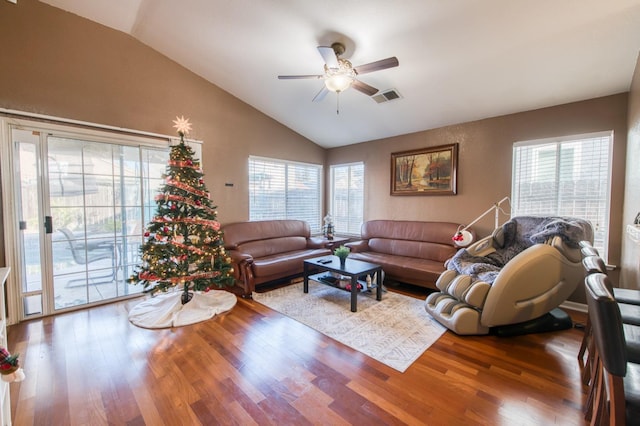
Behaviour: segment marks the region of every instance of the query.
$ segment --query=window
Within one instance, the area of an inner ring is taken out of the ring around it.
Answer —
[[[612,132],[574,136],[567,138],[520,142],[514,144],[512,202],[513,215],[554,215],[578,217],[590,221],[594,229],[594,245],[606,260],[607,246],[611,166]]]
[[[334,228],[336,233],[346,235],[360,235],[361,226],[363,222],[364,204],[364,163],[356,163],[330,166],[330,185],[331,189],[330,200],[330,211],[333,217],[334,223]]]
[[[250,221],[281,219],[297,219],[306,221],[309,225],[312,233],[321,233],[321,186],[322,166],[318,165],[265,158],[249,157],[249,217]]]

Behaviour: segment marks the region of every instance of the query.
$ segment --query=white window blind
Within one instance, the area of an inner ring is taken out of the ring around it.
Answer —
[[[361,226],[363,222],[364,206],[364,164],[360,162],[356,163],[331,166],[330,172],[331,190],[331,202],[330,209],[334,222],[334,226],[336,234],[351,235],[360,235]]]
[[[514,144],[513,157],[512,215],[554,215],[578,217],[589,221],[594,229],[594,246],[605,259],[608,240],[608,227],[611,167],[612,132],[606,132],[559,139],[521,142]]]
[[[250,221],[282,219],[297,219],[306,221],[309,225],[312,233],[319,233],[321,229],[321,184],[322,166],[313,164],[291,162],[282,160],[256,157],[249,157],[249,217]]]

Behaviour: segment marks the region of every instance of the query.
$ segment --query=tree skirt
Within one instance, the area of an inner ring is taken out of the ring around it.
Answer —
[[[129,318],[130,322],[137,326],[145,328],[164,328],[184,326],[211,319],[216,315],[230,310],[236,305],[237,297],[233,294],[223,290],[216,290],[207,292],[193,292],[193,297],[189,302],[183,305],[181,301],[182,291],[178,291],[156,295],[141,302],[130,311]]]

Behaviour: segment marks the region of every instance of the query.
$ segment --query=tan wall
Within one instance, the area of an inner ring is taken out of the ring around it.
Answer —
[[[626,158],[626,175],[625,198],[623,220],[623,226],[633,223],[635,217],[640,211],[640,169],[638,165],[640,161],[640,55],[637,61],[629,95],[628,114],[628,140]],[[640,289],[640,243],[633,241],[625,234],[622,240],[622,269],[620,281],[620,287]]]
[[[366,165],[366,219],[387,218],[398,219],[443,220],[467,223],[511,191],[511,148],[515,141],[608,130],[615,130],[614,169],[611,221],[610,263],[620,262],[627,123],[627,95],[623,94],[468,123],[329,150],[325,150],[125,34],[107,28],[33,0],[20,0],[17,6],[0,0],[0,36],[3,49],[0,58],[0,107],[166,134],[174,134],[172,120],[178,115],[189,117],[194,127],[193,138],[203,140],[203,161],[205,165],[205,181],[219,210],[219,218],[223,223],[248,218],[247,156],[256,155],[319,163],[335,164],[363,160]],[[450,143],[459,143],[458,196],[390,197],[390,153]],[[493,228],[490,215],[475,228],[483,235]],[[634,116],[637,130],[640,114],[636,105]],[[636,160],[639,156],[637,135],[634,142]],[[630,103],[639,103],[636,89]],[[224,187],[225,182],[233,182],[234,188]]]
[[[204,141],[202,158],[205,169],[205,182],[218,208],[219,218],[223,223],[248,219],[248,180],[247,159],[250,154],[323,164],[325,157],[325,150],[179,65],[127,35],[33,0],[20,0],[17,5],[0,0],[0,41],[2,48],[0,59],[0,107],[175,136],[172,120],[181,115],[189,118],[193,126],[192,138]],[[234,187],[225,187],[226,182],[233,183]]]
[[[613,180],[611,200],[609,262],[619,265],[620,255],[625,159],[627,128],[627,93],[590,100],[493,118],[354,145],[332,149],[328,152],[327,165],[358,161],[365,161],[365,219],[389,218],[393,219],[449,221],[468,223],[491,207],[494,203],[511,194],[512,145],[515,141],[529,140],[610,130],[614,130]],[[390,196],[390,154],[396,152],[451,143],[459,143],[457,196]],[[494,227],[494,215],[490,214],[474,228],[481,235],[487,235]],[[583,301],[583,297],[576,295],[572,300]],[[501,216],[502,223],[509,216]]]

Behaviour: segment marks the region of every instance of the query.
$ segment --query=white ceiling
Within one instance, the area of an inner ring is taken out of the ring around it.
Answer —
[[[335,147],[522,111],[628,91],[640,46],[640,0],[244,0],[43,0],[44,2],[125,32],[323,147]],[[380,104],[352,88],[340,95],[337,115],[337,94],[331,93],[321,102],[310,102],[323,85],[320,80],[278,80],[280,74],[321,74],[324,62],[315,47],[341,41],[348,47],[344,55],[355,66],[396,55],[399,67],[362,75],[358,79],[383,91],[395,88],[404,98]]]

